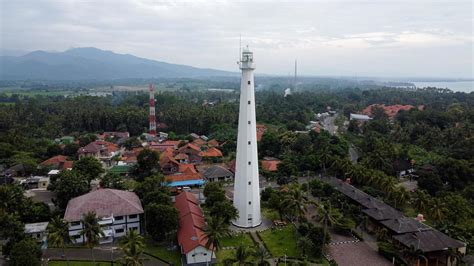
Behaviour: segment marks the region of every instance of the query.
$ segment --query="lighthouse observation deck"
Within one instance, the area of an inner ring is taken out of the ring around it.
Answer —
[[[255,69],[255,65],[253,61],[253,52],[249,51],[249,49],[248,48],[244,48],[242,53],[242,57],[240,61],[240,69],[244,70],[245,69],[253,70]]]

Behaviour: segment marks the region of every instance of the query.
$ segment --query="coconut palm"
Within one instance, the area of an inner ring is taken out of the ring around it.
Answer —
[[[250,257],[251,253],[247,246],[245,246],[242,244],[240,244],[235,251],[234,256],[235,256],[235,260],[238,264],[239,265],[244,265],[249,257]]]
[[[429,204],[429,214],[432,219],[437,222],[440,222],[444,217],[447,211],[446,203],[444,202],[439,198],[432,198]]]
[[[138,266],[143,265],[141,255],[145,246],[143,237],[135,230],[130,230],[121,240],[119,244],[122,251],[123,251],[124,255],[122,259],[124,261],[124,265],[129,266]]]
[[[267,264],[265,260],[269,257],[270,257],[270,255],[266,248],[262,245],[260,245],[254,250],[253,255],[257,260],[258,258],[258,265],[261,266]]]
[[[307,210],[307,205],[309,201],[307,197],[301,189],[299,185],[293,185],[286,194],[284,199],[282,201],[283,206],[285,206],[288,211],[288,213],[290,213],[297,217],[300,222],[302,218],[303,218]]]
[[[314,248],[313,242],[307,237],[300,237],[297,242],[297,246],[299,250],[301,250],[303,258],[304,257],[306,257]]]
[[[225,237],[230,235],[230,231],[228,227],[228,224],[225,223],[222,218],[215,216],[210,219],[209,220],[203,230],[205,235],[207,238],[206,247],[211,250],[211,261],[215,251],[217,252],[220,248],[220,240]]]
[[[392,195],[396,205],[400,207],[403,207],[410,198],[410,195],[408,191],[403,187],[398,187],[394,192]]]
[[[404,250],[403,253],[404,257],[405,257],[408,263],[408,265],[413,265],[420,266],[420,260],[424,260],[427,266],[428,262],[427,258],[424,255],[423,251],[419,249],[412,245],[411,244],[410,248]]]
[[[416,195],[413,203],[416,209],[418,209],[419,212],[423,212],[427,209],[429,202],[429,195],[423,190],[417,190],[416,193]]]
[[[100,237],[101,237],[105,236],[98,222],[98,219],[95,212],[87,212],[83,217],[81,221],[81,222],[83,226],[83,230],[81,231],[81,235],[83,236],[85,241],[85,245],[89,248],[91,252],[91,256],[94,262],[95,262],[93,251],[94,246],[98,245]]]
[[[384,192],[389,196],[395,191],[395,182],[393,178],[386,176],[381,181],[380,185],[380,189]]]
[[[63,254],[67,261],[67,265],[69,265],[69,261],[66,255],[65,250],[66,244],[72,242],[73,240],[69,234],[69,230],[68,223],[62,219],[58,216],[55,216],[50,222],[47,227],[47,240],[50,247],[62,248]]]
[[[323,243],[326,243],[326,236],[328,232],[328,226],[332,226],[338,223],[339,220],[341,219],[342,215],[337,209],[332,208],[330,202],[325,203],[319,204],[318,208],[319,218],[319,222],[323,224],[324,232]]]

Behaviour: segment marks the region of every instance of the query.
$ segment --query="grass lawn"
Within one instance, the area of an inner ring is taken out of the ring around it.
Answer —
[[[280,217],[277,211],[276,211],[265,207],[261,209],[262,213],[262,217],[263,216],[268,219],[273,221],[274,220],[279,220],[280,218]]]
[[[148,242],[145,248],[145,252],[146,252],[161,259],[173,264],[177,266],[181,265],[181,256],[179,250],[169,250],[164,246],[160,245],[150,242]]]
[[[69,261],[69,266],[93,266],[97,265],[102,266],[108,266],[112,265],[110,262],[97,262],[95,263],[91,261]],[[64,266],[68,265],[66,260],[62,261],[56,260],[52,260],[48,262],[48,266]],[[121,265],[117,263],[113,265],[119,265]]]
[[[223,261],[228,258],[232,258],[234,256],[233,253],[235,251],[231,250],[219,250],[216,255],[217,259],[217,264],[219,265],[223,265]]]
[[[297,240],[295,234],[295,230],[293,226],[287,226],[280,229],[271,230],[267,230],[260,233],[261,238],[273,256],[280,257],[285,255],[289,257],[299,257],[300,255],[297,246]]]
[[[237,247],[241,244],[244,244],[242,245],[250,247],[254,246],[254,244],[249,234],[245,233],[238,233],[240,234],[235,234],[229,237],[227,237],[221,240],[220,245],[221,243],[221,247]]]

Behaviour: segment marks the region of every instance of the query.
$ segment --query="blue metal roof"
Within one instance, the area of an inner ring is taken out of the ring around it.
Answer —
[[[190,186],[200,186],[205,184],[205,181],[203,180],[188,180],[184,181],[179,181],[167,183],[166,185],[172,187]]]

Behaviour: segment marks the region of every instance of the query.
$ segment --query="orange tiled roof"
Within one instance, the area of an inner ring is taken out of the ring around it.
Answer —
[[[200,156],[205,157],[221,157],[223,156],[222,152],[218,149],[214,147],[212,147],[207,150],[200,153]]]
[[[205,145],[206,143],[206,141],[202,140],[204,139],[199,138],[195,139],[192,143],[193,144],[200,147],[201,146]]]
[[[213,140],[209,140],[207,143],[208,146],[211,147],[217,147],[219,146],[219,142],[215,139],[211,139]]]
[[[267,129],[265,125],[259,124],[257,124],[256,127],[257,137],[257,141],[260,141],[263,135]]]
[[[372,104],[363,109],[362,113],[367,115],[369,116],[373,116],[373,108],[378,107],[382,108],[389,118],[394,118],[397,114],[399,111],[404,110],[406,111],[415,108],[413,105],[394,105],[386,106],[383,104]]]
[[[279,160],[263,160],[261,161],[262,169],[263,169],[267,171],[274,172],[278,170],[278,164],[282,162]]]

